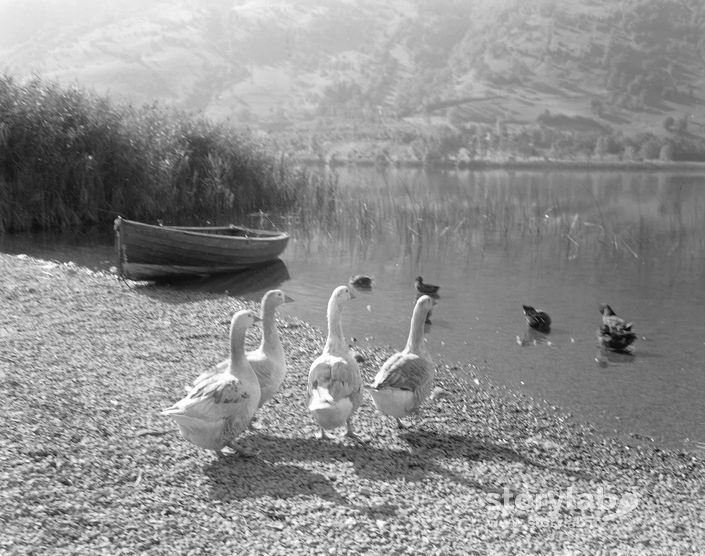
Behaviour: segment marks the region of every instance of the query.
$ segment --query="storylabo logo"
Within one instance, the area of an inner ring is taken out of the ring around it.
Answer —
[[[505,486],[502,493],[492,493],[487,496],[487,509],[499,519],[522,516],[531,521],[555,522],[569,519],[596,520],[609,521],[619,519],[628,514],[638,506],[639,495],[632,492],[617,494],[608,492],[602,487],[597,487],[592,491],[578,491],[572,486],[563,491],[548,491],[536,493],[515,493]]]

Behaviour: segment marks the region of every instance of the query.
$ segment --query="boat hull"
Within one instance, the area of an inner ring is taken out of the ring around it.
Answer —
[[[189,276],[202,276],[251,268],[277,259],[285,251],[289,238],[287,233],[251,229],[237,226],[213,227],[191,227],[159,226],[141,223],[118,217],[115,221],[115,237],[119,272],[123,277],[133,280],[155,280]]]

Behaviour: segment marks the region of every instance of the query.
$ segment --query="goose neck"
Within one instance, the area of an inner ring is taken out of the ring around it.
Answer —
[[[342,325],[342,311],[340,306],[331,300],[328,306],[327,316],[328,334],[325,349],[329,351],[336,349],[340,349],[344,344],[344,335]]]
[[[262,317],[262,338],[261,347],[264,348],[270,347],[275,349],[280,343],[279,335],[277,330],[274,312],[274,308],[267,308],[267,310],[263,310]]]
[[[231,354],[231,365],[237,365],[246,360],[245,345],[245,340],[246,330],[233,327],[231,327],[230,337],[231,343],[230,348]]]
[[[424,334],[424,325],[426,317],[426,310],[421,305],[417,305],[414,309],[411,321],[409,334],[406,346],[406,350],[413,352],[425,351]]]

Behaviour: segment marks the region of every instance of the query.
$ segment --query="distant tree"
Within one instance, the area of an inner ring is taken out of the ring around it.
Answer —
[[[507,127],[506,123],[502,120],[498,118],[497,117],[495,124],[495,134],[499,137],[501,137],[506,136],[507,132]]]
[[[673,147],[668,142],[661,147],[659,154],[659,159],[663,161],[669,161],[673,160]]]
[[[660,149],[661,145],[657,140],[652,138],[648,140],[641,144],[639,151],[640,158],[646,160],[650,160],[658,158],[660,154]]]
[[[594,155],[602,159],[607,152],[608,148],[608,138],[605,136],[601,136],[597,138],[594,151]]]
[[[541,126],[532,129],[531,133],[532,137],[532,144],[538,148],[549,148],[552,142],[552,138],[551,136],[552,132],[549,128]]]
[[[521,131],[515,134],[510,137],[510,149],[525,157],[536,156],[536,151],[532,143],[531,136],[527,129],[522,129]]]
[[[624,149],[623,154],[622,156],[623,160],[630,161],[636,160],[636,152],[634,146],[630,145],[626,145]]]
[[[417,160],[424,160],[428,152],[428,147],[425,140],[421,137],[414,139],[410,145],[412,151]]]
[[[671,131],[673,127],[675,122],[673,117],[669,115],[664,119],[663,124],[664,129],[668,131]]]
[[[675,121],[675,128],[677,132],[682,133],[686,132],[688,128],[688,117],[687,115],[683,115],[682,117]]]

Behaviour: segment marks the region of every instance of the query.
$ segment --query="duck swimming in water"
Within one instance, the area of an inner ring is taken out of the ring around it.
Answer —
[[[422,276],[417,276],[415,280],[415,284],[417,292],[421,294],[431,295],[439,293],[440,286],[426,283],[423,282]]]
[[[362,289],[371,289],[373,282],[373,278],[369,276],[365,275],[355,275],[350,278],[350,284],[357,288]]]
[[[530,328],[546,333],[550,331],[551,323],[552,322],[550,317],[545,311],[537,310],[534,307],[526,305],[522,305],[525,317]]]
[[[637,338],[636,334],[632,331],[633,323],[627,322],[623,319],[617,316],[614,310],[607,304],[600,305],[600,311],[602,315],[602,324],[597,332],[598,341],[602,346],[615,351],[625,351]]]

